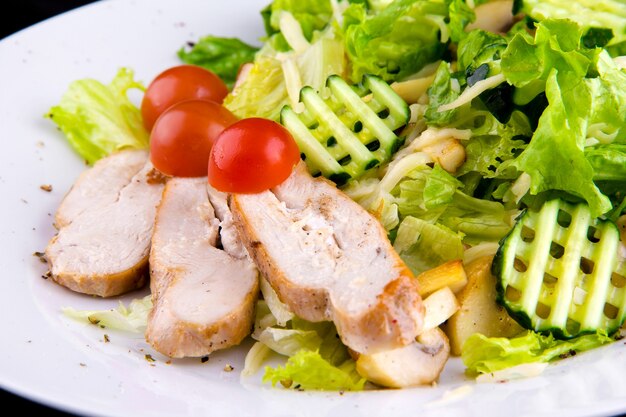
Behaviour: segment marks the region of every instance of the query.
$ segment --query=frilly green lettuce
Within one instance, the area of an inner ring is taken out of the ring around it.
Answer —
[[[289,358],[285,366],[279,366],[275,368],[267,367],[263,379],[264,382],[271,382],[273,386],[280,382],[287,387],[296,387],[307,390],[337,390],[356,391],[363,390],[366,380],[360,377],[356,371],[356,365],[354,361],[347,361],[338,366],[333,366],[317,352],[308,350],[302,350]]]
[[[445,51],[445,43],[449,37],[448,29],[444,20],[448,17],[448,7],[444,1],[428,0],[397,0],[377,13],[368,15],[364,4],[353,4],[346,10],[343,28],[347,51],[352,67],[351,78],[353,82],[360,82],[364,74],[374,74],[388,81],[401,79],[419,71],[423,66],[439,59]]]
[[[46,116],[56,123],[74,149],[90,164],[116,151],[129,148],[134,149],[143,149],[148,147],[149,141],[149,136],[143,125],[140,110],[128,99],[127,92],[132,89],[144,90],[143,85],[134,80],[132,70],[122,67],[109,85],[105,85],[95,79],[84,79],[75,81],[71,83],[58,105],[52,107]]]
[[[580,24],[585,31],[586,43],[589,47],[598,46],[612,46],[626,43],[626,4],[619,0],[604,0],[600,2],[593,0],[578,0],[574,2],[566,0],[521,0],[515,2],[516,8],[515,12],[522,12],[536,21],[541,21],[552,18],[567,18]]]
[[[587,48],[582,44],[583,28],[571,20],[546,19],[538,24],[534,38],[523,32],[515,34],[502,56],[501,68],[507,82],[523,90],[530,89],[538,94],[544,87],[548,104],[539,119],[537,127],[527,147],[510,166],[531,176],[530,192],[533,196],[543,192],[562,191],[583,199],[589,204],[593,217],[598,216],[612,210],[611,200],[598,189],[594,181],[594,169],[585,157],[585,147],[604,143],[623,142],[626,130],[626,92],[622,86],[626,84],[626,74],[618,68],[606,51],[599,48]]]
[[[413,272],[417,274],[437,266],[449,260],[461,259],[463,256],[463,245],[461,237],[443,225],[437,224],[432,224],[415,217],[408,216],[403,219],[398,228],[396,237],[394,241],[394,248]]]
[[[294,315],[285,304],[281,302],[278,296],[265,277],[261,277],[260,282],[260,288],[265,302],[270,313],[276,320],[276,324],[284,327],[288,322],[294,318]]]
[[[258,54],[250,71],[242,84],[238,85],[224,100],[224,105],[231,111],[240,118],[251,117],[262,117],[277,120],[283,106],[287,104],[294,105],[298,98],[300,90],[303,86],[310,86],[317,90],[322,89],[328,76],[335,74],[343,74],[345,70],[344,48],[343,43],[334,36],[331,28],[321,35],[301,52],[292,51],[284,52],[279,52],[266,45]]]
[[[552,335],[546,336],[530,331],[513,338],[502,338],[494,337],[490,338],[478,333],[471,336],[467,339],[462,348],[462,360],[470,374],[481,374],[494,372],[522,364],[538,362],[548,362],[566,356],[571,356],[573,352],[582,352],[614,341],[614,339],[602,333],[589,334],[568,340],[556,340]]]
[[[253,61],[258,48],[249,45],[236,38],[232,38],[218,37],[209,35],[201,38],[195,43],[188,48],[184,47],[178,51],[178,55],[181,60],[186,63],[201,66],[213,72],[217,75],[226,83],[229,88],[232,88],[239,70],[243,64]]]
[[[428,89],[429,104],[425,113],[425,117],[429,125],[440,126],[448,125],[451,121],[457,118],[459,109],[454,109],[440,112],[438,107],[452,102],[459,97],[461,91],[461,87],[458,80],[454,78],[448,62],[441,62],[437,70],[432,84]]]
[[[593,182],[594,170],[584,154],[584,143],[592,98],[586,82],[581,78],[570,72],[560,73],[553,69],[547,81],[546,94],[550,103],[539,120],[539,124],[528,146],[512,164],[518,170],[528,173],[531,178],[530,193],[537,194],[544,191],[561,190],[582,198],[588,202],[592,216],[596,217],[610,210],[612,206],[608,197],[603,194]]]
[[[261,11],[267,35],[267,42],[275,49],[279,51],[288,51],[290,48],[281,30],[280,23],[281,15],[284,11],[290,13],[300,25],[304,36],[308,41],[312,40],[315,31],[322,31],[329,23],[333,14],[332,4],[330,0],[275,0]]]
[[[62,313],[71,318],[85,323],[89,323],[107,328],[131,332],[140,333],[144,331],[147,325],[148,316],[152,308],[151,296],[149,295],[141,299],[133,299],[127,308],[121,301],[116,309],[102,310],[77,310],[71,307],[63,307]]]
[[[394,247],[413,272],[418,274],[445,261],[462,258],[463,252],[463,243],[474,244],[484,241],[497,241],[510,230],[513,211],[507,211],[501,203],[475,198],[463,192],[464,184],[437,165],[432,168],[426,165],[427,160],[419,162],[419,154],[413,153],[405,156],[390,166],[381,178],[369,178],[349,184],[344,190],[347,194],[365,208],[377,214],[394,242]],[[394,181],[389,181],[390,177],[394,177]]]
[[[224,106],[240,118],[253,117],[265,117],[271,119],[277,119],[283,106],[288,103],[288,98],[283,71],[281,67],[281,61],[274,57],[268,56],[257,56],[253,65],[246,78],[244,83],[234,89],[224,100]]]
[[[243,375],[250,375],[256,372],[270,356],[272,352],[289,357],[286,365],[274,368],[266,367],[263,381],[275,383],[280,382],[291,387],[299,386],[304,389],[329,390],[354,390],[363,389],[364,380],[357,374],[354,361],[349,355],[347,349],[340,341],[335,326],[330,322],[313,323],[300,319],[289,312],[290,316],[286,323],[281,324],[272,312],[279,311],[284,315],[285,306],[281,303],[271,288],[267,284],[263,295],[271,301],[261,300],[257,302],[255,323],[252,337],[257,341],[246,357]]]

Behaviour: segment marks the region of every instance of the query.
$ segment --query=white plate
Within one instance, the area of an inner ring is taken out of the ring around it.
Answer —
[[[42,250],[54,232],[51,215],[77,175],[86,167],[51,123],[41,116],[59,99],[71,80],[90,77],[108,82],[122,65],[135,69],[137,78],[146,82],[164,69],[178,63],[175,53],[183,43],[208,33],[238,37],[253,44],[263,34],[259,11],[268,0],[190,1],[136,1],[110,1],[87,6],[22,31],[0,42],[0,220],[0,387],[49,405],[82,414],[110,416],[191,416],[212,414],[239,416],[297,416],[415,416],[419,415],[482,416],[564,415],[573,416],[610,415],[626,411],[626,348],[623,341],[552,365],[539,377],[501,384],[476,384],[463,376],[463,366],[457,358],[450,361],[437,387],[347,394],[285,391],[261,385],[259,377],[240,380],[239,373],[248,343],[238,349],[213,355],[205,365],[198,360],[175,361],[170,365],[148,348],[141,336],[135,338],[108,331],[110,343],[103,343],[104,330],[70,321],[59,314],[62,306],[90,309],[108,308],[118,302],[77,295],[41,278],[46,269],[31,253]],[[470,394],[446,402],[439,401],[446,392],[465,385],[471,386]],[[50,194],[38,188],[43,184],[52,184],[54,188]],[[151,352],[158,362],[150,363],[143,356]],[[227,362],[236,369],[229,373],[222,371]],[[122,299],[126,300],[143,294],[135,293]]]

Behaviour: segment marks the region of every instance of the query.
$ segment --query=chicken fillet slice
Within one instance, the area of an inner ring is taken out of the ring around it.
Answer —
[[[229,201],[235,224],[248,251],[263,275],[267,278],[279,297],[296,315],[313,322],[332,320],[335,324],[343,343],[358,353],[372,353],[398,348],[414,342],[422,327],[424,311],[416,280],[408,268],[393,249],[381,224],[369,213],[325,179],[312,177],[301,162],[285,182],[271,190],[256,194],[233,194]]]
[[[148,153],[141,151],[122,151],[102,160],[79,178],[78,182],[66,196],[57,213],[56,220],[59,232],[49,243],[44,254],[50,265],[51,276],[54,281],[76,292],[105,297],[114,296],[139,288],[145,284],[148,271],[148,256],[156,208],[161,198],[163,187],[162,177],[156,174],[148,159]],[[137,160],[141,156],[141,168]]]
[[[216,350],[239,344],[251,331],[254,318],[254,308],[258,293],[258,271],[246,253],[235,247],[238,242],[220,238],[219,232],[228,230],[228,224],[220,221],[208,197],[206,178],[173,178],[167,184],[158,210],[150,257],[151,283],[153,307],[148,320],[146,339],[156,350],[170,357],[193,357],[204,356]],[[224,195],[212,191],[215,198],[224,200],[221,208],[227,208]]]

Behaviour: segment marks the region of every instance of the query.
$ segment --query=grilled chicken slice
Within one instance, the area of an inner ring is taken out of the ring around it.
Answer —
[[[148,158],[148,152],[144,150],[128,150],[113,154],[96,162],[92,168],[82,172],[58,208],[55,217],[55,226],[59,229],[66,226],[82,213],[95,206],[101,206],[110,204],[116,201],[119,193],[144,166]]]
[[[52,279],[62,285],[77,292],[105,297],[118,295],[138,288],[144,285],[146,279],[150,241],[157,206],[160,200],[163,188],[162,181],[155,181],[158,177],[149,161],[147,152],[123,151],[99,162],[92,173],[83,174],[76,185],[67,195],[56,216],[59,232],[48,244],[45,255],[50,265]],[[141,167],[131,175],[136,168],[139,155],[142,160]],[[124,181],[115,176],[113,172],[119,172]]]
[[[227,208],[224,195],[211,191],[217,204],[222,203],[219,211],[214,209],[208,197],[206,178],[173,178],[167,184],[158,210],[150,255],[151,287],[154,307],[149,316],[146,339],[156,350],[170,357],[191,357],[204,356],[216,350],[239,344],[250,333],[254,317],[254,308],[258,293],[258,272],[253,263],[237,244],[225,238],[220,240],[224,250],[217,247],[220,241],[219,230],[228,230],[228,224],[220,221],[214,213],[218,211],[222,219],[229,214],[220,210]]]
[[[309,174],[301,162],[286,181],[274,189],[257,194],[231,195],[230,208],[244,244],[262,273],[266,277],[282,301],[298,316],[313,322],[333,320],[343,342],[356,352],[371,353],[398,348],[413,342],[421,329],[424,313],[416,279],[391,246],[385,231],[375,218],[341,192],[331,183],[321,178],[314,179]]]
[[[228,194],[218,191],[207,184],[207,190],[210,201],[214,209],[216,217],[220,220],[220,231],[219,236],[223,249],[232,256],[239,259],[250,258],[239,236],[238,230],[234,224],[232,214],[227,202]]]

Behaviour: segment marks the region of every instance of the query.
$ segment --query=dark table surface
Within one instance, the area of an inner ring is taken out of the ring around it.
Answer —
[[[22,29],[53,16],[83,5],[93,2],[95,0],[18,0],[10,3],[10,8],[7,4],[4,12],[0,14],[0,40]],[[4,410],[10,410],[10,415],[36,416],[41,417],[45,416],[60,417],[70,417],[75,415],[66,413],[44,406],[8,392],[0,388],[0,403]]]

